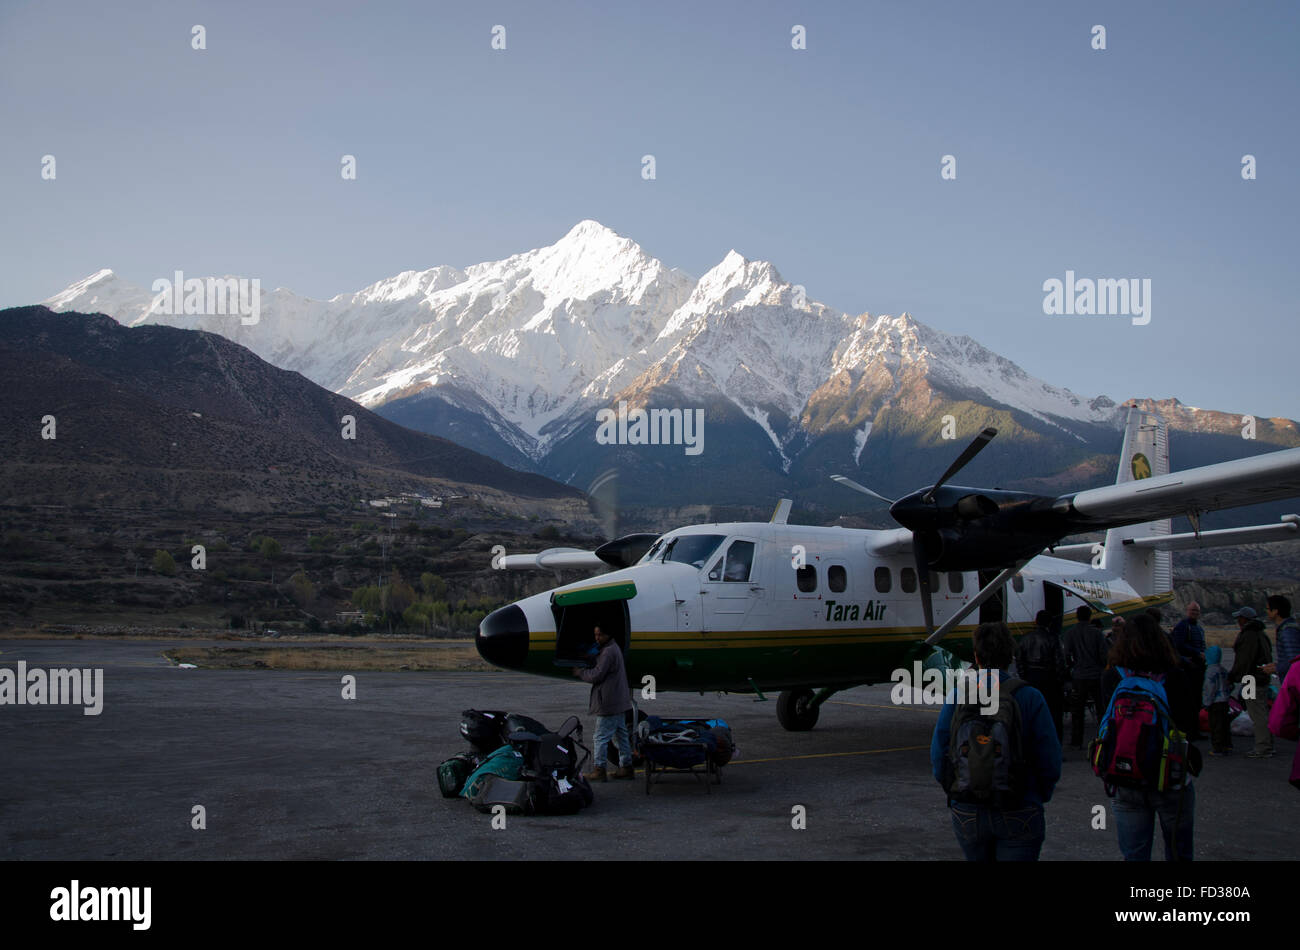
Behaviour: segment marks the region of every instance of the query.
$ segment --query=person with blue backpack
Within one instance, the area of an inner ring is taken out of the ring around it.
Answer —
[[[1107,793],[1112,796],[1119,848],[1126,861],[1150,861],[1157,817],[1162,830],[1166,860],[1193,860],[1195,801],[1193,777],[1200,772],[1201,754],[1187,738],[1199,724],[1200,690],[1190,682],[1170,642],[1152,618],[1139,614],[1122,627],[1112,650],[1102,689],[1111,695],[1099,735],[1088,752],[1093,771],[1103,779]]]
[[[932,773],[946,792],[956,838],[968,861],[1036,861],[1045,839],[1044,804],[1050,800],[1061,773],[1062,754],[1056,726],[1046,700],[1038,689],[1008,674],[1016,644],[1005,622],[980,623],[972,638],[978,676],[996,677],[997,690],[986,689],[986,706],[971,698],[974,689],[948,696],[931,740]]]

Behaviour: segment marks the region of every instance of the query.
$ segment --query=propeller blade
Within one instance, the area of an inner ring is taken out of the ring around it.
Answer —
[[[832,475],[830,478],[843,486],[867,495],[892,505],[894,501],[869,489],[853,480],[841,475]]]
[[[933,499],[934,493],[947,481],[970,462],[998,434],[996,429],[988,427],[981,432],[944,473],[921,500],[928,505]]]
[[[923,541],[919,535],[913,535],[913,546],[918,582],[918,587],[922,601],[927,637],[934,631],[934,623],[932,597],[931,575],[928,556]]]

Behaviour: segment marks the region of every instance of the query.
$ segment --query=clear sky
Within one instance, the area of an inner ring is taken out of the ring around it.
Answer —
[[[1085,395],[1173,397],[1210,409],[1300,418],[1297,222],[1300,217],[1300,3],[984,3],[526,2],[520,3],[0,2],[0,306],[38,302],[104,266],[145,288],[162,275],[238,274],[323,299],[407,270],[491,260],[553,242],[582,218],[596,218],[666,262],[699,277],[730,250],[771,262],[813,299],[852,313],[901,313],[949,332],[967,333],[1036,375]],[[1150,324],[1136,327],[1127,316],[1046,316],[1043,281],[1078,277],[1151,279]],[[357,180],[340,177],[342,155],[356,155]],[[1242,180],[1242,156],[1256,156],[1257,179]],[[206,27],[206,50],[191,49],[193,25]],[[956,179],[940,178],[943,155],[956,157]],[[55,156],[56,179],[41,179],[43,155]],[[806,27],[806,50],[791,48],[794,25]],[[642,179],[644,154],[655,155],[656,179]],[[1106,50],[1091,48],[1096,24],[1106,27]],[[491,48],[496,24],[505,27],[505,50]]]

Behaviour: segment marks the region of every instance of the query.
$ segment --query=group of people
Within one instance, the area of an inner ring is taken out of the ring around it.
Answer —
[[[1186,616],[1166,635],[1157,610],[1116,619],[1108,636],[1094,623],[1088,606],[1076,610],[1077,623],[1059,637],[1047,612],[1038,613],[1035,629],[1015,643],[1005,623],[982,623],[973,635],[976,667],[997,671],[1004,695],[998,715],[979,715],[950,699],[942,711],[930,745],[933,773],[948,794],[954,832],[968,860],[1036,860],[1045,836],[1043,810],[1061,776],[1067,684],[1072,715],[1071,746],[1083,750],[1086,705],[1092,705],[1103,730],[1112,714],[1112,696],[1133,706],[1133,697],[1150,697],[1145,710],[1160,710],[1174,739],[1187,745],[1173,757],[1188,774],[1179,782],[1108,783],[1121,853],[1126,860],[1149,860],[1158,817],[1168,860],[1192,860],[1195,805],[1194,777],[1200,770],[1201,710],[1207,708],[1212,755],[1231,754],[1230,704],[1238,698],[1254,726],[1255,742],[1248,758],[1268,758],[1274,754],[1273,735],[1296,741],[1300,732],[1300,628],[1284,595],[1267,598],[1267,619],[1273,624],[1276,650],[1254,608],[1244,607],[1233,614],[1239,628],[1230,669],[1224,667],[1221,647],[1207,644],[1197,603],[1187,604]],[[982,746],[1015,746],[1006,776],[984,763]],[[1105,755],[1114,753],[1096,741],[1089,755],[1099,775]],[[1300,750],[1296,749],[1289,781],[1300,790]],[[1273,701],[1269,682],[1275,672],[1282,682]]]

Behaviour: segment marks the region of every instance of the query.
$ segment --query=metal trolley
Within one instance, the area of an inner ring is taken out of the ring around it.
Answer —
[[[711,794],[711,785],[721,784],[721,769],[730,759],[734,751],[729,736],[729,727],[725,720],[698,717],[688,718],[672,718],[654,717],[660,725],[657,731],[651,727],[650,720],[637,726],[636,751],[644,760],[646,794],[667,773],[688,773],[704,783],[707,794]],[[719,726],[727,729],[727,746],[724,750],[717,745],[721,740],[715,732],[714,742],[679,737],[688,730],[709,731]],[[655,741],[652,737],[658,735],[670,735],[675,733],[680,735],[670,741]]]

